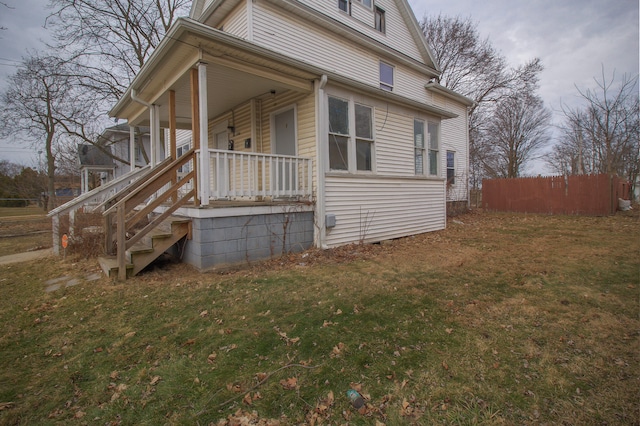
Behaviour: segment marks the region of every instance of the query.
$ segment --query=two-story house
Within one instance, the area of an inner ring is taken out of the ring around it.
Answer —
[[[179,18],[109,115],[126,120],[130,126],[149,126],[151,167],[169,167],[161,160],[164,152],[176,160],[177,130],[191,130],[192,149],[187,152],[191,169],[171,195],[171,200],[183,193],[184,202],[171,208],[157,203],[156,210],[183,216],[191,221],[190,238],[182,249],[184,260],[202,269],[267,257],[283,252],[311,247],[330,247],[359,242],[376,242],[445,228],[447,194],[463,194],[455,200],[467,200],[468,136],[467,109],[472,101],[438,84],[439,68],[406,0],[194,0],[189,18]],[[174,162],[169,175],[186,164]],[[169,138],[160,137],[165,128]]]

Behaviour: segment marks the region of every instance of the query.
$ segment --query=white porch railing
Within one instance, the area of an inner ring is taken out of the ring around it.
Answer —
[[[258,197],[312,199],[312,159],[292,156],[207,149],[210,163],[210,170],[209,183],[211,191],[210,200],[247,198],[252,199]]]

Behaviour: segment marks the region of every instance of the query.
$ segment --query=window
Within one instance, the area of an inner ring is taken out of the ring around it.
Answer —
[[[380,62],[380,88],[384,90],[391,91],[393,90],[394,80],[394,67],[384,62]]]
[[[189,144],[188,144],[177,147],[176,152],[178,158],[179,158],[189,151],[190,147]],[[190,172],[190,162],[188,162],[182,166],[177,169],[178,173],[185,173],[185,174]]]
[[[373,171],[374,153],[373,108],[355,103],[351,101],[338,98],[329,97],[328,101],[329,113],[329,169],[334,171],[367,172]]]
[[[425,171],[424,170],[425,146],[424,129],[424,122],[416,119],[414,122],[414,138],[415,160],[415,175],[423,175]]]
[[[372,0],[359,0],[363,5],[370,9],[372,5]]]
[[[384,10],[380,9],[379,7],[375,7],[375,29],[383,33],[387,32],[386,31],[386,27],[385,14]]]
[[[439,137],[438,132],[438,124],[429,122],[428,125],[429,149],[429,174],[433,176],[438,174],[438,150],[439,146],[438,141]]]
[[[338,0],[338,5],[339,9],[349,14],[351,14],[350,0]]]
[[[336,98],[329,97],[329,166],[330,170],[348,170],[348,146],[349,136],[348,101]]]
[[[446,156],[447,154],[447,184],[452,185],[456,184],[455,183],[455,153],[452,151],[447,151]]]
[[[355,104],[356,140],[356,162],[357,170],[362,171],[372,171],[372,148],[373,142],[372,119],[372,109],[363,105]]]

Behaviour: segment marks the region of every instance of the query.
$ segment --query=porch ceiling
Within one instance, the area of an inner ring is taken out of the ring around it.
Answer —
[[[258,76],[221,65],[208,63],[207,68],[207,82],[208,118],[212,119],[251,99],[274,91],[279,92],[290,89],[292,86],[264,77]],[[192,117],[191,106],[190,74],[186,72],[167,90],[153,103],[160,106],[160,119],[162,127],[169,127],[169,90],[174,90],[176,94],[176,120],[178,128],[190,129]],[[134,125],[149,126],[149,120],[148,113],[143,113],[134,121]]]
[[[137,77],[125,95],[110,114],[127,119],[130,124],[147,127],[150,123],[148,108],[130,99],[132,92],[140,99],[159,106],[161,127],[169,127],[169,90],[176,92],[176,119],[178,128],[191,128],[191,89],[190,72],[201,62],[207,64],[207,82],[208,118],[212,119],[253,98],[270,93],[291,90],[306,92],[312,91],[312,81],[317,75],[282,61],[276,53],[254,47],[246,42],[215,30],[182,20],[164,44],[160,46]]]

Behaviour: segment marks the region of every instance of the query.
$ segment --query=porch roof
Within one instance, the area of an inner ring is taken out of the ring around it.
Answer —
[[[188,18],[179,18],[138,74],[123,96],[110,112],[109,116],[127,119],[131,125],[149,125],[148,107],[132,99],[132,95],[146,103],[159,105],[161,126],[168,127],[169,115],[169,91],[174,90],[176,94],[176,114],[177,128],[191,128],[190,71],[199,62],[207,63],[207,88],[209,120],[255,97],[285,90],[308,92],[313,91],[313,81],[324,75],[331,81],[392,102],[411,106],[443,118],[452,118],[458,115],[437,107],[412,100],[403,97],[331,72],[246,41]]]

